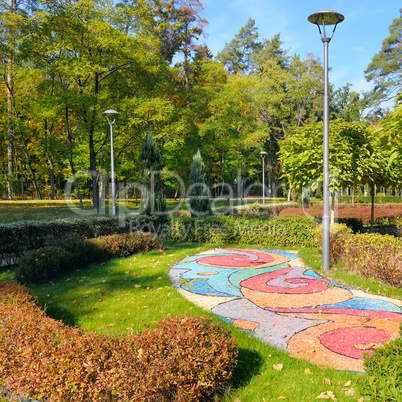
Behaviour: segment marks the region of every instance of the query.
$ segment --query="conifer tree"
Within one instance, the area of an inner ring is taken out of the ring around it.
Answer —
[[[206,215],[211,213],[209,202],[209,192],[206,183],[206,174],[205,167],[199,148],[198,151],[194,154],[189,178],[191,187],[190,196],[190,200],[191,214],[194,216],[202,215]]]
[[[150,125],[147,136],[140,150],[140,157],[144,189],[144,207],[143,214],[148,215],[155,215],[167,211],[167,205],[166,200],[161,190],[162,182],[160,173],[161,171],[161,155],[156,142],[153,136],[153,132]]]

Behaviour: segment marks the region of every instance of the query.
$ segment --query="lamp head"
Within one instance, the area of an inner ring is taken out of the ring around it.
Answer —
[[[115,110],[110,110],[112,109],[108,110],[107,110],[102,113],[105,114],[107,116],[117,115],[120,113]]]
[[[261,151],[260,154],[262,156],[264,156],[268,153],[265,151]]]
[[[337,24],[344,20],[344,16],[334,10],[330,9],[322,9],[312,14],[308,17],[308,21],[313,24],[317,25],[322,38],[325,38],[329,41],[332,37],[335,31]],[[334,25],[334,29],[330,38],[326,38],[325,31],[325,26],[331,26]],[[320,26],[322,26],[324,35],[322,35]]]

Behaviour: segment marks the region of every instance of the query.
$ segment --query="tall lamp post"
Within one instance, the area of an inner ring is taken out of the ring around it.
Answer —
[[[328,45],[334,34],[337,24],[344,20],[344,16],[331,9],[322,9],[308,16],[308,21],[313,24],[317,25],[324,47],[324,99],[323,122],[323,206],[322,229],[322,266],[325,271],[329,270],[330,266],[329,250],[330,246],[330,227],[329,204],[329,107],[328,84]],[[325,26],[333,26],[331,37],[326,37]]]
[[[263,176],[262,174],[263,180],[263,204],[265,204],[265,158],[267,154],[267,152],[265,151],[261,151],[260,154],[262,158],[262,170]]]
[[[111,172],[112,194],[112,212],[113,216],[116,216],[116,196],[115,183],[114,162],[114,158],[113,137],[113,126],[115,122],[115,118],[114,117],[119,114],[117,111],[113,110],[106,110],[106,111],[102,113],[105,115],[110,127],[111,145]]]

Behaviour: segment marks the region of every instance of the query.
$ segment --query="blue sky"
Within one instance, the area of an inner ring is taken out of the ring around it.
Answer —
[[[247,22],[249,18],[255,19],[261,38],[271,38],[277,33],[281,32],[281,40],[285,42],[282,48],[289,49],[289,54],[298,53],[303,59],[308,52],[318,56],[323,60],[323,46],[316,26],[306,21],[309,15],[323,8],[333,9],[345,16],[345,20],[339,24],[329,47],[329,66],[333,68],[329,76],[329,81],[337,88],[348,83],[353,85],[352,89],[358,92],[369,89],[372,85],[365,82],[364,71],[373,57],[381,48],[382,42],[389,34],[389,27],[393,19],[398,17],[402,4],[400,0],[330,0],[325,2],[316,0],[307,1],[295,0],[201,0],[206,8],[202,14],[210,23],[205,29],[207,36],[200,42],[205,42],[215,56],[224,47]]]

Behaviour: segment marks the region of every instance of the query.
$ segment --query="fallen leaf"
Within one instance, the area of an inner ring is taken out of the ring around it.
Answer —
[[[273,367],[275,370],[280,371],[283,369],[283,364],[281,363],[277,364],[274,364]]]
[[[350,380],[348,381],[344,384],[344,387],[349,387],[351,385],[351,381]]]
[[[326,378],[324,378],[324,384],[329,385],[331,385],[331,383],[330,379]]]
[[[304,371],[305,374],[307,375],[311,375],[312,373],[310,369],[308,368],[307,367]]]
[[[355,393],[354,389],[352,388],[345,390],[341,390],[344,391],[345,396],[353,396]]]
[[[317,395],[316,399],[330,399],[334,401],[338,401],[337,400],[333,392],[331,391],[325,391],[327,392],[322,392],[318,397]]]
[[[280,396],[279,395],[278,400],[283,400],[287,398],[284,396]]]

